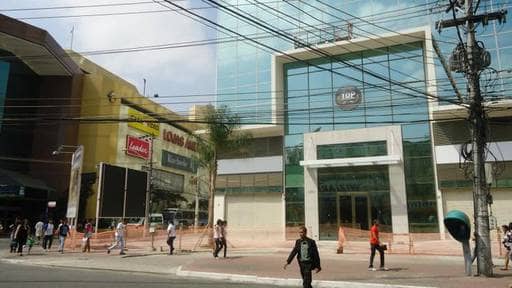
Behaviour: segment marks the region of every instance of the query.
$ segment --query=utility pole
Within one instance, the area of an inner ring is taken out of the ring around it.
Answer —
[[[474,205],[475,240],[477,259],[477,273],[489,277],[493,275],[491,246],[489,224],[489,216],[487,199],[488,191],[485,176],[485,157],[486,135],[485,136],[486,125],[482,103],[482,97],[480,91],[480,85],[479,72],[476,63],[475,54],[475,45],[476,45],[474,24],[471,20],[473,13],[473,9],[472,0],[466,0],[467,32],[467,61],[468,69],[467,74],[471,116],[472,129],[473,159],[474,171],[473,175]]]
[[[477,273],[489,277],[493,275],[492,265],[491,243],[490,239],[488,202],[489,198],[489,192],[485,177],[486,120],[482,102],[482,97],[480,89],[480,84],[479,73],[481,69],[490,64],[484,64],[483,55],[485,51],[482,47],[478,47],[475,37],[475,23],[481,23],[485,26],[489,20],[498,20],[501,22],[505,19],[506,11],[502,11],[477,15],[473,15],[475,11],[472,0],[450,0],[450,7],[445,11],[448,12],[465,2],[465,17],[444,21],[440,21],[436,23],[439,28],[449,27],[466,24],[467,42],[465,46],[463,61],[459,67],[461,71],[456,71],[465,73],[468,83],[468,99],[470,106],[470,114],[469,119],[472,125],[473,169],[473,191],[474,209],[475,239],[477,262]]]
[[[148,184],[146,192],[146,201],[145,214],[144,229],[145,233],[148,233],[150,226],[150,222],[149,224],[151,209],[150,211],[151,199],[153,172],[153,151],[154,137],[153,135],[149,135],[142,138],[149,138],[150,142],[150,149],[148,173]]]

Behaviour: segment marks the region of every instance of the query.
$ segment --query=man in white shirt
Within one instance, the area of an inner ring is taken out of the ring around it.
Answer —
[[[128,220],[124,219],[120,222],[119,222],[116,228],[115,237],[115,242],[112,246],[107,249],[107,253],[110,254],[111,250],[117,247],[119,247],[120,251],[120,255],[125,255],[124,248],[125,250],[125,241],[126,227],[127,221]]]
[[[172,255],[174,250],[174,248],[173,243],[176,237],[176,230],[175,225],[170,221],[167,230],[168,234],[167,243],[169,246],[169,255]]]
[[[35,235],[38,242],[40,242],[42,239],[44,230],[43,232],[43,228],[44,224],[40,219],[35,225]]]

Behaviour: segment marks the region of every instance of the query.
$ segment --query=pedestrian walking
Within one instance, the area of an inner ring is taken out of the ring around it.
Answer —
[[[43,221],[40,220],[35,224],[34,229],[35,233],[35,237],[37,241],[37,242],[42,244],[43,236],[44,236],[43,231],[44,224]]]
[[[17,242],[15,236],[16,230],[18,223],[16,222],[9,226],[10,234],[10,253],[16,253],[17,246]]]
[[[227,256],[227,221],[225,220],[221,222],[223,223],[222,224],[220,228],[220,239],[222,244],[223,252],[223,257],[226,258]]]
[[[43,248],[45,251],[46,252],[50,251],[52,245],[54,232],[54,227],[53,220],[49,218],[48,223],[46,223],[43,227],[43,231],[44,235],[43,242]]]
[[[387,270],[389,269],[385,267],[385,263],[384,252],[387,248],[387,246],[381,244],[379,236],[379,222],[376,218],[374,221],[373,219],[373,225],[370,230],[370,246],[371,250],[370,259],[370,263],[368,269],[370,271],[376,271],[376,270],[373,265],[374,258],[375,256],[375,252],[378,251],[380,256],[380,270],[388,271]]]
[[[118,248],[120,249],[120,255],[125,255],[124,248],[125,250],[125,237],[127,220],[123,219],[116,227],[115,236],[115,241],[112,246],[111,246],[107,249],[107,253],[110,254],[111,250],[117,247]]]
[[[64,253],[64,247],[66,238],[70,235],[70,228],[68,224],[67,223],[67,219],[62,219],[61,218],[60,223],[57,229],[57,233],[59,238],[59,248],[58,252]]]
[[[321,271],[320,259],[318,249],[315,241],[307,237],[307,231],[306,227],[302,226],[299,229],[299,236],[300,238],[296,240],[294,247],[290,253],[283,267],[284,270],[292,262],[294,257],[296,256],[300,269],[301,276],[303,280],[303,288],[312,288],[311,284],[312,282],[312,269],[317,273]]]
[[[90,239],[92,236],[93,231],[93,227],[90,219],[89,218],[86,222],[86,223],[84,226],[84,232],[83,243],[84,243],[82,251],[83,253],[87,252],[90,253]]]
[[[17,245],[17,252],[19,256],[23,256],[23,248],[26,244],[28,236],[30,232],[30,229],[27,218],[22,221],[24,222],[18,222],[18,224],[16,228],[15,237]]]
[[[508,270],[509,263],[510,259],[512,256],[511,252],[512,244],[512,232],[510,229],[509,225],[502,225],[502,230],[504,234],[503,237],[502,243],[504,246],[506,250],[505,257],[505,262],[504,267],[501,268],[501,270]]]
[[[26,245],[28,247],[27,251],[27,255],[30,255],[30,253],[32,249],[32,248],[36,242],[36,239],[34,235],[30,234],[29,234],[27,238]]]
[[[172,221],[170,221],[168,226],[167,229],[168,236],[167,239],[167,243],[169,247],[169,255],[173,255],[174,247],[174,241],[176,238],[176,228]]]
[[[223,221],[220,219],[218,219],[213,229],[213,236],[215,245],[215,249],[213,253],[214,258],[218,258],[218,254],[222,248],[223,242],[221,238],[222,233],[221,228]]]

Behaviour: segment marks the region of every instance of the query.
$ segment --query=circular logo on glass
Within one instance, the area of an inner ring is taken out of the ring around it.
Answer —
[[[352,86],[346,86],[348,87],[343,87],[338,89],[336,92],[335,97],[336,105],[343,110],[352,110],[354,109],[361,103],[362,97],[361,91],[356,87]]]

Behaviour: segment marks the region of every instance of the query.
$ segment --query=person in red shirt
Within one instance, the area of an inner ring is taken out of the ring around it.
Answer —
[[[380,243],[379,236],[379,232],[378,225],[379,227],[379,222],[376,218],[374,221],[373,219],[373,225],[370,230],[370,241],[371,251],[370,260],[370,264],[368,268],[369,271],[376,271],[376,270],[373,265],[376,250],[378,250],[380,255],[380,270],[389,270],[385,267],[384,256],[384,250]]]

